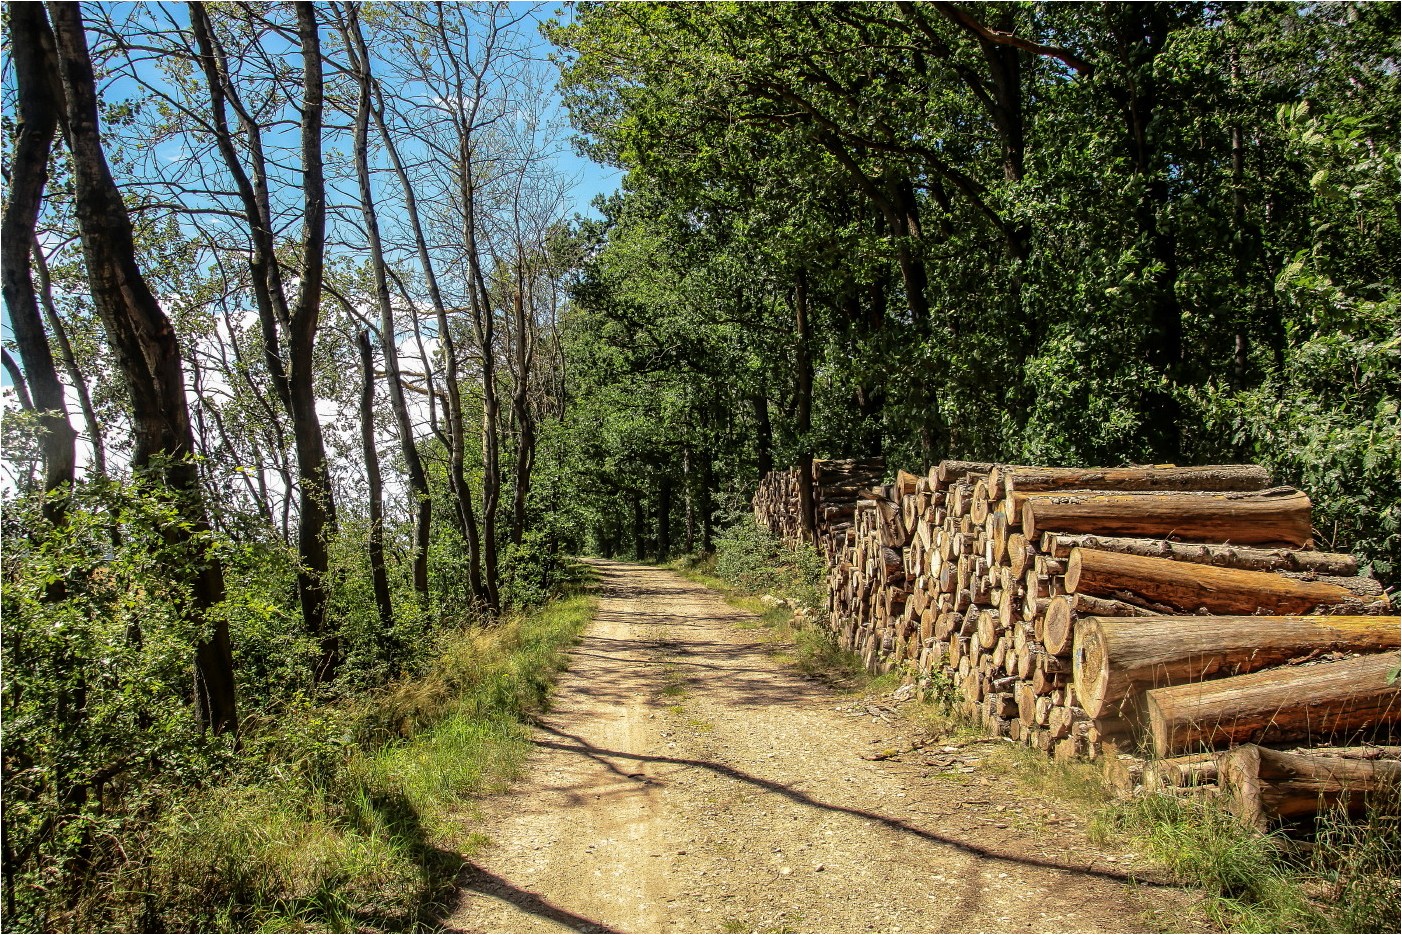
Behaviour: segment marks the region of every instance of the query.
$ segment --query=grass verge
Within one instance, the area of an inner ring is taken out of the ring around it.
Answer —
[[[529,746],[525,723],[532,712],[542,710],[569,648],[593,615],[592,572],[579,565],[565,593],[536,611],[508,618],[491,628],[460,631],[445,639],[431,670],[352,707],[304,709],[267,735],[247,739],[249,770],[237,780],[184,798],[153,825],[143,859],[131,861],[103,891],[104,897],[128,908],[120,928],[151,931],[411,931],[429,927],[444,912],[463,861],[486,841],[473,819],[476,798],[505,788],[519,773]],[[87,918],[104,915],[98,907],[88,907]]]
[[[1293,839],[1280,832],[1262,834],[1242,825],[1217,801],[1154,794],[1104,806],[1095,813],[1089,830],[1093,840],[1129,840],[1182,881],[1201,888],[1206,895],[1202,908],[1214,925],[1233,932],[1396,932],[1402,924],[1399,914],[1399,835],[1396,803],[1378,803],[1362,822],[1340,814],[1323,814],[1308,840]]]
[[[1001,764],[1028,792],[1054,800],[1082,816],[1091,843],[1126,847],[1143,855],[1176,880],[1203,893],[1197,908],[1203,923],[1227,932],[1390,932],[1399,931],[1399,834],[1396,802],[1380,801],[1361,823],[1338,814],[1323,814],[1309,839],[1292,838],[1280,831],[1263,834],[1240,823],[1217,799],[1144,792],[1128,800],[1117,800],[1104,780],[1098,763],[1054,761],[1028,748],[1010,745],[997,749]]]

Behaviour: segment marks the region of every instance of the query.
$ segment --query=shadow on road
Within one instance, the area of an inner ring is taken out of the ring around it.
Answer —
[[[1110,870],[1071,866],[1049,859],[1011,854],[940,835],[881,814],[820,801],[802,792],[773,781],[754,776],[736,768],[715,762],[656,755],[628,753],[593,746],[583,739],[540,723],[538,729],[568,742],[540,739],[535,743],[542,747],[580,754],[594,760],[621,777],[632,777],[626,771],[609,762],[609,758],[698,767],[782,796],[794,802],[820,810],[850,815],[879,824],[889,829],[949,847],[965,854],[1008,863],[1055,870],[1074,875],[1093,877],[1125,883],[1172,888],[1173,884]]]
[[[568,911],[549,902],[531,891],[522,889],[474,864],[469,863],[458,877],[457,883],[460,890],[479,893],[501,899],[529,914],[558,923],[581,933],[612,933],[616,931],[596,921]],[[458,931],[451,928],[444,931]]]

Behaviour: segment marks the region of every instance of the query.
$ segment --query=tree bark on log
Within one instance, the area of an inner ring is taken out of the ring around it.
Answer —
[[[1108,617],[1154,617],[1161,616],[1158,612],[1123,602],[1077,593],[1051,597],[1043,619],[1043,639],[1048,652],[1056,656],[1064,656],[1073,650],[1074,628],[1078,615],[1094,615]]]
[[[1399,618],[1370,616],[1165,616],[1146,619],[1087,616],[1076,622],[1073,670],[1077,696],[1091,717],[1117,712],[1124,701],[1133,707],[1140,693],[1154,688],[1243,674],[1323,652],[1382,652],[1399,648]]]
[[[1306,581],[1273,573],[1190,565],[1171,560],[1114,553],[1078,547],[1071,552],[1064,581],[1068,592],[1082,591],[1099,596],[1108,596],[1128,591],[1149,601],[1186,611],[1231,614],[1273,613],[1278,614],[1303,614],[1322,608],[1357,607],[1360,612],[1384,612],[1390,605],[1378,582],[1370,578],[1334,579],[1327,581]]]
[[[1245,570],[1293,572],[1349,577],[1357,575],[1359,565],[1353,555],[1290,549],[1260,549],[1240,546],[1172,542],[1168,540],[1075,534],[1045,533],[1042,538],[1042,550],[1051,558],[1066,558],[1076,546],[1110,552],[1171,559],[1179,561]]]
[[[1290,488],[1277,488],[1269,491],[1234,493],[1149,492],[1104,493],[1094,492],[1027,494],[1021,506],[1022,533],[1032,542],[1043,531],[1168,537],[1215,542],[1303,546],[1311,540],[1310,500],[1304,493]]]
[[[1273,669],[1212,681],[1155,689],[1145,693],[1149,730],[1155,755],[1164,757],[1240,743],[1349,742],[1385,736],[1399,723],[1398,685],[1390,676],[1398,664],[1398,654],[1390,652],[1331,662]]]
[[[1397,796],[1399,781],[1399,762],[1394,759],[1371,759],[1353,756],[1293,753],[1248,744],[1218,755],[1217,772],[1229,809],[1243,821],[1264,831],[1272,821],[1304,818],[1340,805],[1351,815],[1357,816],[1363,813],[1371,795]]]
[[[1270,485],[1270,476],[1264,468],[1256,465],[1212,465],[1193,467],[1161,466],[1140,466],[1109,468],[1073,468],[1017,466],[998,466],[993,469],[990,478],[995,487],[1001,482],[1004,493],[1066,490],[1187,491],[1252,491],[1264,489]]]

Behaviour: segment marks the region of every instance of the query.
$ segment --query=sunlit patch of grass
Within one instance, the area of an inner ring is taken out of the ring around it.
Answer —
[[[1105,807],[1095,817],[1088,830],[1093,841],[1129,840],[1184,882],[1203,888],[1208,893],[1202,909],[1216,926],[1235,932],[1390,932],[1399,930],[1399,834],[1395,802],[1376,805],[1365,822],[1354,822],[1341,815],[1322,815],[1314,840],[1304,847],[1279,833],[1264,834],[1241,824],[1217,799],[1196,800],[1154,793]]]
[[[286,778],[211,789],[171,809],[154,831],[150,862],[121,885],[159,894],[162,904],[150,924],[190,929],[292,931],[411,930],[424,924],[446,897],[465,857],[489,842],[472,824],[475,798],[505,789],[520,773],[529,749],[525,719],[548,706],[552,680],[565,665],[565,653],[594,614],[595,599],[579,591],[529,613],[506,619],[494,627],[466,630],[447,640],[427,675],[393,686],[358,710],[339,713],[348,735],[311,769],[286,773]]]

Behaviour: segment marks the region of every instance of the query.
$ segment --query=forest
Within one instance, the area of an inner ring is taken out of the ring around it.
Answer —
[[[297,804],[297,825],[377,853],[417,794],[372,752],[412,742],[412,685],[491,685],[485,711],[540,690],[515,669],[442,672],[451,649],[516,626],[571,585],[574,554],[656,560],[711,551],[770,469],[871,454],[917,472],[943,458],[1068,465],[1257,463],[1312,496],[1318,548],[1354,552],[1390,588],[1399,584],[1399,6],[1395,3],[573,3],[348,3],[10,3],[5,6],[3,286],[6,313],[3,526],[3,906],[6,930],[247,928],[291,918],[315,926],[410,926],[442,881],[418,838],[375,871],[410,894],[386,909],[331,872],[298,903],[202,846],[236,814]],[[568,147],[623,173],[621,189],[578,214],[555,154]]]

